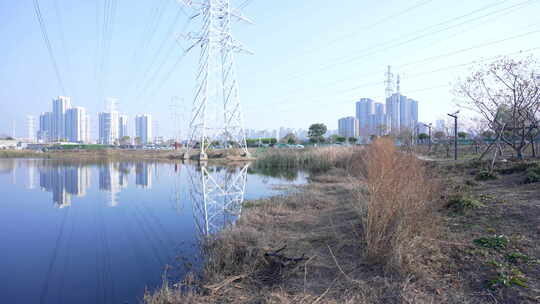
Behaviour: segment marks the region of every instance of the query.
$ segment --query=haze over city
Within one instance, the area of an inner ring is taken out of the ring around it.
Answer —
[[[455,1],[451,3],[437,0],[409,1],[345,1],[338,4],[325,1],[236,1],[253,24],[233,22],[233,35],[254,55],[236,54],[237,73],[247,129],[307,128],[311,123],[321,122],[336,130],[338,118],[354,115],[356,101],[367,97],[384,104],[386,66],[391,65],[395,74],[401,74],[401,93],[419,101],[419,121],[433,122],[456,109],[451,91],[453,81],[466,74],[471,62],[506,54],[538,54],[540,27],[537,16],[540,6],[539,1]],[[182,127],[186,129],[193,99],[199,50],[195,48],[184,56],[184,52],[193,42],[184,38],[199,27],[201,21],[188,19],[194,13],[180,3],[172,0],[127,2],[118,0],[115,7],[106,7],[102,1],[40,1],[40,12],[62,82],[61,87],[46,46],[32,1],[2,2],[0,6],[0,39],[2,43],[0,105],[3,111],[0,123],[0,133],[12,135],[14,121],[16,136],[25,136],[26,115],[36,115],[50,110],[52,99],[60,95],[70,96],[73,104],[87,108],[92,121],[91,137],[97,138],[97,113],[106,109],[105,97],[117,98],[119,112],[129,115],[131,125],[136,114],[150,113],[159,124],[159,135],[170,136],[174,133],[170,104],[173,97],[180,101]]]

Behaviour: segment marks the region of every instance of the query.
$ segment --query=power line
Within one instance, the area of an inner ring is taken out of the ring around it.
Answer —
[[[33,0],[34,8],[35,12],[41,31],[42,36],[49,54],[50,58],[52,62],[56,77],[61,90],[63,95],[65,95],[65,89],[64,85],[54,52],[50,42],[46,26],[42,16],[38,0]]]
[[[297,74],[292,77],[293,79],[308,73],[312,73],[315,71],[327,70],[336,66],[350,63],[369,56],[419,40],[423,38],[449,30],[486,17],[518,7],[532,2],[537,0],[528,0],[497,10],[488,13],[478,17],[471,18],[459,23],[450,25],[446,27],[425,33],[429,30],[475,14],[505,2],[509,0],[504,0],[502,2],[485,6],[479,9],[474,10],[466,14],[456,17],[450,19],[434,25],[429,26],[419,31],[414,32],[407,35],[401,35],[404,37],[414,36],[405,40],[398,42],[394,39],[390,40],[362,50],[358,51],[359,55],[355,55],[344,60],[341,58],[336,58],[335,62],[319,66],[316,70]],[[413,36],[417,33],[424,33],[419,35]]]
[[[451,69],[463,67],[470,66],[477,63],[493,60],[502,56],[506,56],[525,53],[540,50],[540,45],[539,47],[529,48],[531,49],[517,51],[483,59],[471,61],[464,63],[447,66],[428,71],[413,74],[407,77],[407,79],[416,78],[421,77]],[[368,82],[346,89],[331,93],[331,95],[337,94],[341,94],[353,91],[358,89],[376,86],[377,85],[382,85],[383,81],[374,81],[372,82]],[[272,104],[273,106],[283,104],[291,104],[287,99],[282,101],[274,102]],[[319,98],[318,101],[323,102],[328,100],[328,98]],[[428,88],[430,89],[434,89],[442,86],[440,85],[433,87]],[[425,89],[415,90],[416,91],[427,90],[427,88],[423,88]],[[311,101],[311,103],[316,103],[316,101]],[[409,93],[414,91],[408,90]],[[534,32],[540,32],[539,30]]]
[[[345,40],[351,37],[356,36],[368,30],[373,28],[386,22],[391,21],[427,4],[434,0],[421,0],[413,5],[404,9],[404,10],[398,12],[382,18],[370,24],[368,24],[362,27],[358,31],[351,33],[345,35],[334,39],[328,42],[323,46],[306,51],[301,53],[296,56],[292,57],[294,59],[289,59],[289,62],[296,58],[305,56],[308,54],[314,53],[332,46],[332,44]]]
[[[447,53],[430,57],[415,61],[410,62],[403,64],[397,66],[401,68],[408,66],[413,66],[422,63],[428,62],[462,53],[476,49],[494,45],[512,40],[521,38],[535,34],[539,34],[540,30],[535,30],[504,38],[487,42],[466,48],[460,49]],[[350,80],[352,78],[346,78],[348,79],[343,79],[337,82],[333,82],[325,88],[333,87],[333,84],[342,82],[346,80]],[[372,73],[364,75],[366,77],[355,77],[355,79],[363,79],[372,77]],[[294,94],[304,92],[301,88],[300,90],[295,90],[289,93]],[[378,84],[380,82],[371,82],[374,84]]]
[[[64,52],[66,66],[66,70],[70,79],[71,79],[73,87],[70,88],[74,91],[75,83],[75,79],[72,75],[71,63],[69,53],[66,42],[64,32],[64,28],[61,14],[60,13],[60,9],[58,4],[58,0],[54,0],[54,6],[59,28],[60,41]],[[71,92],[72,94],[75,92]]]
[[[182,13],[186,14],[182,7],[180,5],[176,14],[173,19],[173,21],[170,25],[165,36],[161,42],[150,63],[145,70],[136,86],[138,89],[141,85],[141,82],[145,81],[149,75],[150,72],[156,63],[161,54],[162,54],[166,44],[173,35],[175,29],[177,25]],[[157,69],[153,75],[159,73],[166,60],[170,57],[172,50],[174,46],[174,38],[173,43],[166,53],[164,58],[159,65]],[[187,23],[183,26],[182,31],[188,26],[190,20],[188,19]],[[132,80],[135,81],[135,79]]]

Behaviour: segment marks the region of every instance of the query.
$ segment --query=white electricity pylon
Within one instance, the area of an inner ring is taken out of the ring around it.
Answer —
[[[387,71],[385,74],[385,96],[386,98],[390,98],[394,92],[394,76],[391,71],[391,66],[389,66],[387,67]]]
[[[213,234],[234,223],[240,217],[242,209],[247,181],[247,174],[249,163],[241,167],[217,167],[207,168],[206,165],[202,165],[198,168],[193,167],[188,169],[191,183],[190,194],[192,199],[193,209],[193,213],[197,227],[201,236],[207,236]]]
[[[239,52],[251,53],[245,50],[242,45],[233,38],[231,31],[232,19],[250,22],[247,18],[243,17],[239,11],[231,8],[230,0],[203,0],[199,2],[188,0],[181,1],[196,12],[192,18],[202,16],[202,27],[199,33],[188,33],[186,38],[196,41],[185,51],[189,51],[196,46],[200,45],[200,57],[197,75],[197,83],[193,105],[188,146],[184,158],[189,158],[190,150],[198,145],[200,149],[199,160],[207,159],[207,150],[217,142],[225,148],[239,148],[245,156],[249,155],[243,123],[243,115],[240,102],[238,82],[236,77],[234,53]]]

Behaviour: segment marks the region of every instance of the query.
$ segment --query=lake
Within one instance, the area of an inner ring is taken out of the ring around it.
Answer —
[[[234,222],[241,213],[242,201],[276,195],[285,191],[283,186],[306,183],[306,174],[297,172],[279,175],[255,171],[248,165],[232,167],[206,166],[168,162],[141,161],[88,163],[73,161],[15,159],[0,159],[0,292],[3,303],[140,303],[146,287],[151,290],[160,286],[165,273],[169,279],[179,279],[188,272],[200,269],[200,240],[206,235],[215,233]]]

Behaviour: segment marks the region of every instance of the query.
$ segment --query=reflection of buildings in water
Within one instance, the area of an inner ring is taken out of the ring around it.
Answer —
[[[31,190],[36,188],[36,167],[33,163],[29,163],[27,164],[28,174],[27,183],[26,188]]]
[[[221,167],[208,168],[204,165],[200,167],[200,170],[190,170],[191,189],[190,193],[192,197],[195,221],[201,235],[208,235],[217,232],[225,227],[234,223],[241,213],[242,204],[244,200],[245,189],[247,180],[247,172],[249,164],[242,167]]]
[[[99,168],[99,188],[101,191],[105,191],[109,193],[108,202],[109,206],[114,207],[118,205],[118,195],[123,188],[127,187],[128,184],[127,177],[130,171],[129,164],[125,163],[107,163]]]
[[[53,193],[53,203],[60,208],[66,207],[71,205],[71,196],[74,195],[80,197],[85,196],[87,188],[90,187],[90,172],[89,168],[80,166],[47,166],[39,168],[39,181],[41,189]]]
[[[136,185],[147,189],[151,189],[152,187],[152,167],[154,167],[154,165],[150,163],[144,162],[140,162],[138,163],[137,163],[135,168],[136,176]]]
[[[0,162],[0,174],[13,174],[17,166],[17,160],[13,159],[5,158],[7,159],[2,159]]]

